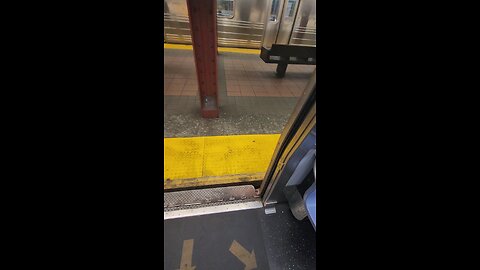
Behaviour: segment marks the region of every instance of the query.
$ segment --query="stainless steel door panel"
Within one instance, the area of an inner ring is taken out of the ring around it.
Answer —
[[[280,19],[282,12],[284,4],[284,0],[268,0],[267,8],[268,14],[264,21],[266,21],[265,26],[265,30],[263,35],[262,46],[270,50],[272,44],[275,44],[279,29],[280,23]]]
[[[278,33],[277,38],[275,44],[289,44],[295,20],[296,15],[300,0],[285,0],[280,24]]]
[[[290,44],[307,45],[316,46],[316,0],[302,0],[299,7],[291,40],[290,39]]]

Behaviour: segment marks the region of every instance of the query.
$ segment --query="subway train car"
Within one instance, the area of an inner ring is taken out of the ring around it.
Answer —
[[[217,0],[217,18],[218,46],[259,49],[263,46],[267,48],[272,44],[282,44],[316,46],[316,0]],[[164,0],[164,43],[191,44],[190,28],[186,0]]]

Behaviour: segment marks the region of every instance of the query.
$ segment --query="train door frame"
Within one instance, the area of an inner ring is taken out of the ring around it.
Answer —
[[[271,161],[261,185],[257,192],[261,198],[264,206],[277,203],[277,199],[283,190],[276,187],[282,185],[286,182],[285,176],[283,172],[286,167],[285,165],[291,160],[293,155],[299,148],[302,143],[316,125],[316,70],[315,70],[304,92],[297,103],[291,116],[284,129],[278,142]]]

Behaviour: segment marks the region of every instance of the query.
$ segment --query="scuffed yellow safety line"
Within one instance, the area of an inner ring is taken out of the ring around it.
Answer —
[[[164,189],[176,189],[192,187],[212,186],[217,185],[222,185],[234,183],[244,183],[261,182],[264,178],[265,172],[260,173],[248,174],[232,175],[207,177],[193,178],[186,179],[164,180]]]
[[[170,44],[164,43],[164,48],[166,49],[170,49],[187,50],[193,50],[193,49],[192,45],[178,44]]]
[[[260,54],[260,50],[256,49],[234,48],[226,47],[218,47],[218,51],[223,52],[241,53],[244,54],[253,54],[258,55]],[[164,43],[164,48],[167,49],[189,50],[193,50],[193,49],[192,45],[178,44]]]
[[[205,185],[202,180],[206,181],[211,184],[223,184],[235,182],[260,180],[268,167],[279,138],[281,134],[261,134],[256,135],[213,136],[184,138],[164,138],[164,186],[177,187],[186,185],[185,183],[197,186]]]
[[[260,53],[261,51],[257,49],[253,49],[237,48],[222,47],[218,47],[218,51],[223,52],[241,53],[244,54],[251,54],[260,55]]]

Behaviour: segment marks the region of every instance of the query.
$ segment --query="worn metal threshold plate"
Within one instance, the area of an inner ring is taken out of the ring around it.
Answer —
[[[228,212],[249,209],[260,208],[263,206],[259,197],[256,193],[255,188],[251,185],[243,185],[241,186],[222,187],[216,188],[200,189],[183,191],[169,192],[164,193],[164,219],[168,219],[202,215],[208,214]]]

